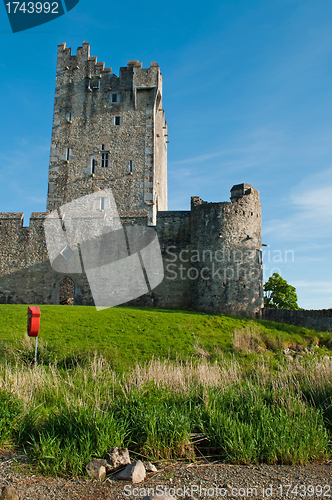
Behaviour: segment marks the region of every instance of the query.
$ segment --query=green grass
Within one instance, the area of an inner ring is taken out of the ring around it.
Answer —
[[[207,315],[190,311],[143,308],[111,308],[96,312],[95,307],[73,306],[45,306],[40,306],[41,314],[41,323],[39,339],[39,361],[47,364],[56,360],[59,365],[68,366],[76,362],[83,362],[95,352],[101,353],[111,364],[114,369],[124,371],[135,363],[149,361],[155,354],[162,358],[187,360],[193,357],[206,357],[212,361],[218,360],[221,353],[234,353],[234,338],[240,331],[240,339],[251,338],[254,346],[246,350],[246,345],[239,344],[238,353],[247,356],[249,351],[253,354],[260,348],[276,354],[288,346],[312,346],[317,343],[324,351],[329,352],[324,346],[332,336],[329,332],[319,332],[284,324],[224,316]],[[32,339],[29,348],[22,348],[26,326],[27,305],[0,305],[2,324],[0,332],[0,342],[3,354],[24,357],[27,362],[32,362],[34,353]]]
[[[192,460],[204,453],[230,463],[265,463],[303,464],[327,459],[331,456],[332,418],[332,359],[326,346],[331,339],[331,334],[277,323],[224,316],[213,316],[186,311],[140,308],[114,308],[97,312],[94,307],[40,306],[41,312],[38,365],[33,366],[34,342],[25,335],[27,306],[1,305],[0,310],[2,314],[0,369],[0,446],[24,446],[35,469],[45,474],[57,475],[84,474],[86,465],[91,458],[103,458],[111,446],[123,446],[151,460],[186,458]],[[284,348],[290,348],[293,356],[286,357],[283,353]]]

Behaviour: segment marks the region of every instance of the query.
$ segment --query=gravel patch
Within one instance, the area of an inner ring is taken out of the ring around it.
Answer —
[[[128,482],[118,481],[110,476],[101,481],[81,477],[77,478],[50,478],[36,475],[26,472],[27,459],[21,452],[3,450],[0,453],[0,486],[10,485],[16,489],[20,500],[126,500],[133,500],[141,498],[148,494],[167,493],[180,499],[184,497],[230,499],[251,498],[259,500],[318,498],[324,500],[332,498],[332,462],[302,466],[273,466],[264,464],[249,466],[232,465],[217,463],[197,463],[193,464],[181,462],[156,464],[158,472],[147,473],[147,477],[143,483],[133,485]]]

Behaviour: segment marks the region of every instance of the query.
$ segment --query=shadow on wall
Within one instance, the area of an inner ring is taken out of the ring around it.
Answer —
[[[261,319],[265,320],[285,323],[297,326],[301,326],[310,329],[314,329],[322,331],[328,331],[332,332],[332,309],[314,310],[294,310],[282,309],[264,308],[262,311]]]
[[[52,269],[48,261],[5,275],[0,278],[0,304],[48,304],[57,305],[61,304],[86,305],[94,305],[86,275],[82,273],[71,276],[67,276],[56,272]]]

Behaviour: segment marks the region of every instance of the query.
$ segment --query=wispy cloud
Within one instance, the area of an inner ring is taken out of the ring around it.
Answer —
[[[290,214],[282,219],[274,219],[269,221],[264,227],[265,234],[275,233],[279,239],[287,241],[305,240],[311,242],[318,238],[318,245],[321,239],[332,238],[332,168],[316,175],[309,176],[291,190],[288,203],[285,203],[283,209],[288,209]]]
[[[292,284],[296,289],[299,297],[303,297],[299,301],[300,307],[310,309],[320,309],[324,308],[327,309],[332,308],[332,282],[318,281],[301,280],[292,282]]]
[[[322,281],[316,281],[301,280],[291,283],[297,288],[309,288],[313,290],[319,291],[323,291],[327,293],[332,293],[332,281],[328,282]]]
[[[299,298],[298,305],[304,309],[332,309],[332,281],[317,281],[301,280],[292,282],[292,285],[295,286]]]

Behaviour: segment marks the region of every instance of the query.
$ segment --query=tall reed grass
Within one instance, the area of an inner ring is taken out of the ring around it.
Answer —
[[[94,457],[103,457],[111,446],[124,446],[153,460],[180,458],[194,459],[196,454],[207,453],[230,463],[255,463],[259,462],[293,464],[325,460],[330,455],[332,391],[332,362],[330,358],[318,360],[311,357],[271,364],[268,357],[262,355],[249,367],[236,358],[222,358],[214,364],[205,359],[185,362],[154,359],[142,365],[137,365],[124,374],[115,373],[108,362],[97,354],[88,361],[66,370],[54,364],[32,367],[21,362],[0,364],[0,438],[2,446],[23,445],[32,461],[43,474],[83,474],[88,461]],[[194,442],[197,434],[201,435],[200,444]]]

